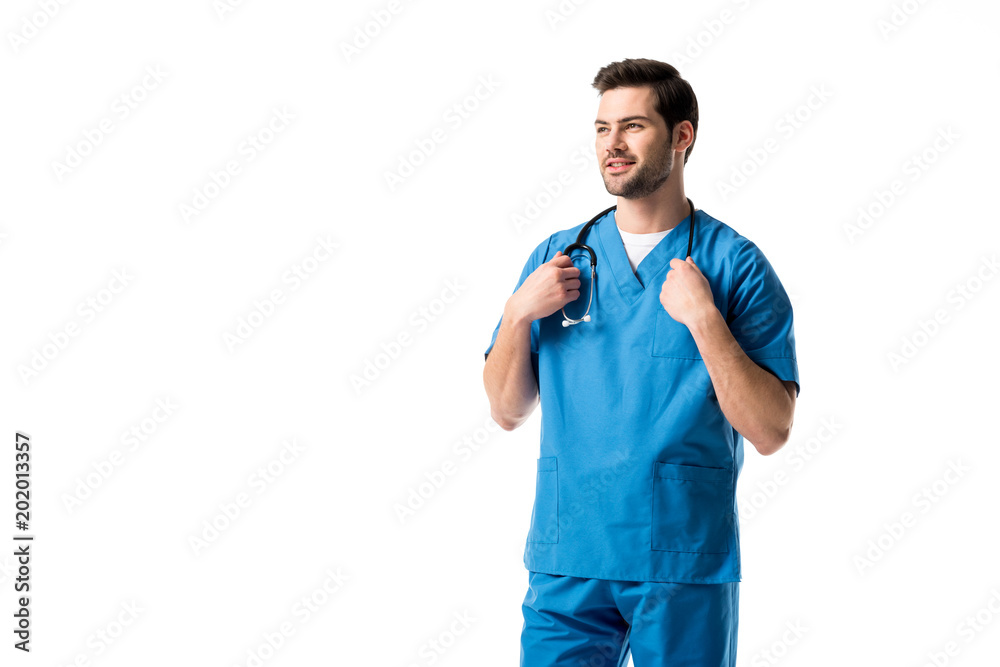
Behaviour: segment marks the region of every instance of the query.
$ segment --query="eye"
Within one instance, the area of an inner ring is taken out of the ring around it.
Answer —
[[[644,127],[640,123],[631,122],[624,127],[629,128],[633,127],[640,128]],[[609,128],[603,126],[596,129],[599,135],[602,131],[605,131]]]

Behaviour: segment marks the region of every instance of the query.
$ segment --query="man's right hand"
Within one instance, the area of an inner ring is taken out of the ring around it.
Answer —
[[[574,266],[569,256],[557,251],[556,255],[549,261],[541,265],[530,274],[508,301],[507,306],[514,318],[530,322],[549,315],[562,308],[568,303],[579,297],[581,283],[579,279],[580,269]]]

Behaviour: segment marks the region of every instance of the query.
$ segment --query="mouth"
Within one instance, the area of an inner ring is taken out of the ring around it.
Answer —
[[[607,162],[606,170],[610,173],[619,173],[629,170],[636,162],[622,161],[613,161],[608,163]]]

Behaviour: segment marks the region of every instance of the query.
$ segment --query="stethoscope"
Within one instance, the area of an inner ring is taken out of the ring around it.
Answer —
[[[562,311],[564,318],[562,323],[564,327],[582,322],[590,322],[589,312],[592,302],[596,270],[596,254],[593,249],[583,243],[591,226],[608,213],[616,209],[618,205],[614,205],[593,217],[581,230],[575,242],[567,246],[563,254],[569,256],[572,250],[579,249],[585,250],[590,256],[591,274],[590,293],[587,308],[583,316],[578,319],[568,318],[563,307]],[[688,248],[686,256],[690,256],[693,242],[695,209],[691,199],[687,198],[690,208],[690,218]]]

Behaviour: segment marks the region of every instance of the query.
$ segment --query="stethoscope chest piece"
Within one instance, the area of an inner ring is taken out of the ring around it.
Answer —
[[[583,243],[591,226],[608,213],[617,208],[617,204],[606,209],[592,218],[581,230],[575,242],[568,245],[562,253],[568,257],[573,250],[584,250],[590,255],[591,279],[588,303],[584,315],[580,318],[569,318],[565,312],[565,307],[561,308],[564,319],[561,326],[566,327],[575,324],[592,321],[589,312],[593,298],[596,275],[596,254],[592,248]],[[690,210],[690,220],[687,257],[691,255],[693,241],[695,209],[692,201],[688,198]]]

